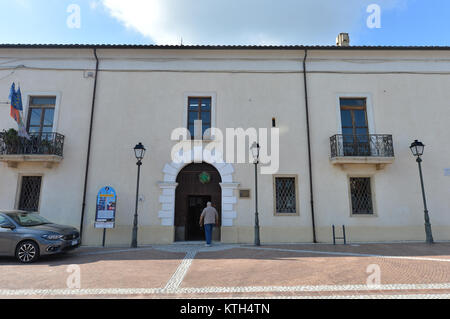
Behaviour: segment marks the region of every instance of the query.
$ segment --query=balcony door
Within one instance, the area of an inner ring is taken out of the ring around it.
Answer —
[[[367,113],[366,102],[366,98],[341,98],[340,100],[341,120],[344,152],[344,156],[370,156],[370,144]]]
[[[28,114],[27,129],[29,133],[34,134],[45,135],[53,132],[53,128],[55,109],[55,105],[56,97],[31,97],[30,101]]]
[[[46,96],[32,96],[29,101],[29,105],[27,121],[27,130],[30,136],[30,140],[23,140],[22,143],[23,152],[30,154],[47,154],[53,152],[50,150],[55,142],[54,123],[56,97]]]

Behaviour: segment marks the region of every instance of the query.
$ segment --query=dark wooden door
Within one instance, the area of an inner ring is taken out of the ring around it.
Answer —
[[[178,185],[176,190],[175,211],[175,241],[198,240],[204,240],[204,232],[199,226],[199,220],[201,212],[206,206],[207,201],[211,201],[213,205],[219,213],[219,223],[221,220],[221,178],[219,173],[212,165],[205,163],[194,164],[187,165],[180,173],[177,178]],[[213,240],[220,241],[220,227],[213,230]]]

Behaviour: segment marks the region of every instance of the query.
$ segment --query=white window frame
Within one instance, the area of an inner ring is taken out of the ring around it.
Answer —
[[[44,92],[41,91],[37,92],[24,92],[23,95],[23,99],[24,103],[23,108],[24,124],[27,125],[28,118],[28,114],[30,107],[30,105],[31,97],[52,96],[56,97],[55,98],[55,107],[52,132],[57,134],[58,130],[59,118],[60,109],[61,93],[59,92]]]

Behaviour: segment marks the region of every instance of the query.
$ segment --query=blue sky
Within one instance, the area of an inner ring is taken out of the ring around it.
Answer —
[[[183,44],[227,44],[286,45],[295,44],[318,45],[334,45],[338,32],[350,32],[351,45],[433,45],[450,46],[450,1],[446,0],[11,0],[0,0],[0,43],[52,43],[65,44],[70,43],[95,44],[99,43],[122,44],[179,44],[183,38]],[[369,28],[366,21],[372,12],[368,13],[366,8],[373,3],[380,7],[381,28]],[[68,7],[73,4],[80,7],[80,28],[68,28],[67,21],[73,12],[67,12]]]

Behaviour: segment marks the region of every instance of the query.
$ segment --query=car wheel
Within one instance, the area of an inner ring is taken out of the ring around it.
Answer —
[[[39,258],[39,248],[37,244],[32,241],[26,241],[19,244],[16,249],[16,258],[22,263],[31,263],[35,261]]]

